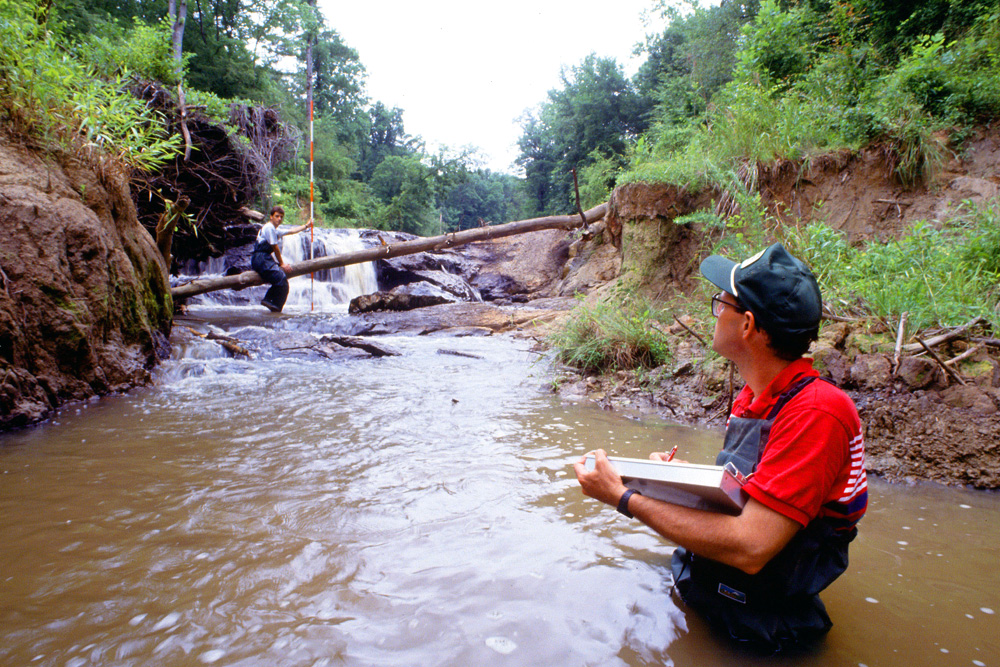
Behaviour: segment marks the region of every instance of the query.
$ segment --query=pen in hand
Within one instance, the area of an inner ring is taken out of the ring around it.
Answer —
[[[667,462],[671,461],[673,458],[679,446],[675,445],[674,445],[668,454],[665,460]]]

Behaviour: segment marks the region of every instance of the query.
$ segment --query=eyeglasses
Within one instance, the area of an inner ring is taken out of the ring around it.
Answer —
[[[722,298],[723,292],[719,292],[711,297],[711,312],[714,317],[719,317],[725,308],[729,308],[739,313],[744,313],[747,309],[736,304],[725,301]]]

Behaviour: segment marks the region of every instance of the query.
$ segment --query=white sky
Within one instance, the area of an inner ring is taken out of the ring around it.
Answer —
[[[518,117],[543,102],[549,89],[560,88],[560,67],[578,65],[589,53],[616,58],[630,77],[642,61],[631,58],[632,49],[652,29],[644,26],[642,16],[654,0],[621,0],[598,2],[591,0],[507,0],[501,3],[478,0],[378,0],[370,1],[318,0],[329,27],[337,31],[347,45],[355,49],[368,74],[366,91],[372,100],[403,109],[404,130],[425,140],[429,153],[444,145],[456,150],[469,145],[479,147],[489,169],[514,173],[520,127]]]

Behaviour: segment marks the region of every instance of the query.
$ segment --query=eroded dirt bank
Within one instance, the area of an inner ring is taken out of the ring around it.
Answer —
[[[0,430],[37,422],[63,403],[123,391],[148,381],[150,369],[166,349],[172,311],[165,271],[151,236],[139,225],[125,180],[111,176],[98,177],[93,169],[58,154],[34,151],[0,137]]]

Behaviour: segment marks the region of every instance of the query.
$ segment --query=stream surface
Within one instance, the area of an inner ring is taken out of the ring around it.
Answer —
[[[560,402],[550,391],[551,365],[525,341],[509,337],[401,336],[379,339],[401,356],[333,361],[292,354],[233,359],[214,342],[179,334],[187,327],[233,333],[251,328],[316,331],[343,314],[296,312],[276,318],[250,306],[194,309],[175,325],[173,358],[157,369],[155,386],[65,409],[45,424],[0,436],[0,665],[89,665],[446,666],[783,665],[1000,665],[1000,496],[927,484],[895,487],[870,479],[871,506],[851,550],[851,568],[822,595],[836,625],[823,643],[807,655],[763,660],[736,652],[669,595],[669,544],[635,521],[582,496],[570,466],[583,453],[600,446],[617,455],[641,457],[679,445],[678,458],[710,463],[721,443],[721,432],[688,428]]]

